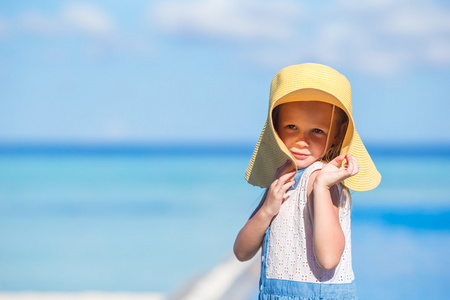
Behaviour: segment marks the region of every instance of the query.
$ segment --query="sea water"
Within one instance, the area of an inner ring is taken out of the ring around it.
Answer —
[[[107,291],[158,292],[169,294],[210,270],[217,264],[230,257],[235,236],[258,203],[263,190],[246,184],[243,177],[251,153],[168,155],[155,153],[146,155],[123,154],[117,155],[28,155],[4,155],[0,157],[0,291],[83,291],[88,290]],[[450,158],[442,155],[428,157],[375,155],[374,159],[383,177],[381,185],[374,191],[353,193],[353,222],[352,235],[354,268],[360,299],[445,299],[449,293],[450,273],[450,259],[448,253],[450,246]]]
[[[244,181],[242,172],[245,168],[245,158],[232,156],[189,156],[183,157],[159,156],[100,156],[66,155],[46,156],[18,156],[0,157],[0,290],[72,291],[85,290],[169,292],[179,287],[195,276],[199,276],[211,269],[217,263],[231,255],[234,236],[255,205],[260,192],[248,188]]]

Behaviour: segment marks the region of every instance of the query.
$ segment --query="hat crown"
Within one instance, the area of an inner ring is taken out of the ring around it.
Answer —
[[[281,98],[295,91],[299,91],[303,89],[316,89],[320,91],[328,93],[335,97],[342,104],[342,108],[351,115],[352,113],[351,88],[350,84],[346,77],[330,67],[324,65],[312,63],[306,63],[286,67],[278,72],[273,79],[271,85],[269,110],[274,107]]]

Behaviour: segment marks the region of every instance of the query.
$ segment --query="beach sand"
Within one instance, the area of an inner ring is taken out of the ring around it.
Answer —
[[[124,293],[90,292],[75,292],[71,293],[67,292],[0,292],[0,299],[5,300],[145,300],[165,300],[164,296],[160,294],[150,293]]]
[[[82,292],[0,292],[0,299],[3,300],[145,300],[231,300],[249,300],[254,293],[258,286],[260,267],[260,256],[258,253],[252,260],[245,262],[240,262],[233,256],[227,260],[219,264],[208,273],[192,280],[171,295],[166,295],[154,293],[105,292],[90,291]]]
[[[209,273],[194,281],[189,283],[183,287],[173,295],[169,296],[167,300],[249,300],[254,293],[258,286],[260,269],[260,254],[258,253],[252,260],[245,262],[240,262],[233,256],[226,261],[218,265]]]

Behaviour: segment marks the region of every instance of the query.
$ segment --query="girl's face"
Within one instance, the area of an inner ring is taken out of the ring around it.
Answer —
[[[310,165],[321,158],[324,153],[329,132],[332,110],[331,104],[314,101],[309,101],[307,102],[291,102],[280,105],[276,122],[275,127],[280,138],[292,154],[298,169],[302,169]]]

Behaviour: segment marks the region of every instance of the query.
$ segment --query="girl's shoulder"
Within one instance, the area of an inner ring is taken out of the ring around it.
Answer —
[[[304,173],[309,175],[306,176],[310,176],[312,173],[321,169],[325,166],[325,163],[321,161],[317,161],[306,167],[306,168]]]
[[[325,164],[321,161],[317,161],[312,164],[306,168],[304,173],[302,177],[302,186],[307,189],[306,190],[308,197],[313,189],[313,185],[316,177],[319,171],[323,168]]]
[[[304,172],[304,175],[303,175],[308,182],[314,182],[314,180],[317,175],[318,171],[320,171],[325,165],[326,164],[320,161],[316,161],[307,167]]]

